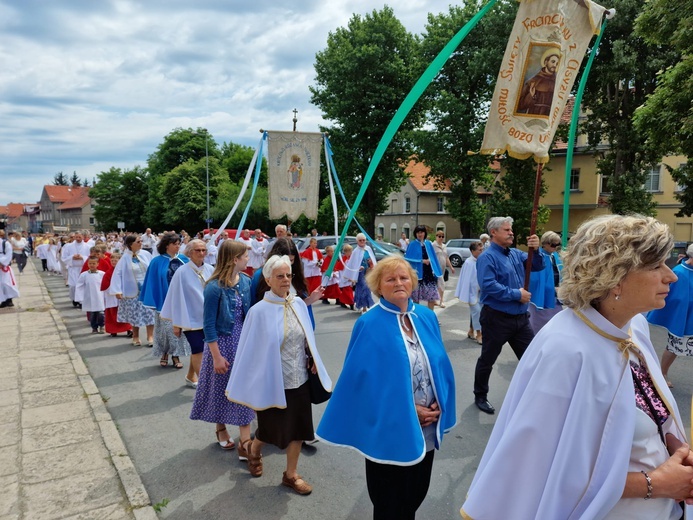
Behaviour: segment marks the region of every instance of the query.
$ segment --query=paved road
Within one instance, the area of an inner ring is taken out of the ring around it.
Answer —
[[[188,419],[194,391],[183,384],[184,370],[162,369],[146,347],[133,347],[125,337],[93,336],[83,313],[73,310],[61,277],[43,276],[49,292],[110,411],[153,503],[170,500],[159,516],[168,519],[225,519],[229,518],[302,520],[311,519],[368,519],[372,513],[365,485],[363,458],[350,450],[328,446],[323,443],[304,448],[298,469],[315,488],[311,496],[302,497],[279,485],[286,458],[283,453],[268,446],[264,452],[265,475],[258,479],[251,478],[245,465],[239,462],[235,452],[222,452],[215,441],[214,426]],[[445,439],[442,450],[436,453],[430,491],[419,512],[418,518],[459,519],[458,513],[496,417],[482,414],[473,405],[471,392],[474,367],[480,346],[465,337],[469,319],[468,309],[447,292],[445,309],[437,309],[446,347],[454,367],[457,385],[458,425]],[[321,355],[333,379],[337,380],[350,333],[358,314],[330,305],[315,305],[316,335]],[[693,379],[686,376],[693,367],[691,359],[679,359],[669,372],[675,385],[674,392],[686,424],[690,426],[690,408]],[[505,348],[491,376],[489,400],[499,409],[517,363],[510,349]],[[664,338],[661,330],[653,329],[653,341],[662,346]],[[315,425],[319,421],[325,405],[313,407]],[[452,289],[458,279],[454,276],[447,284]]]

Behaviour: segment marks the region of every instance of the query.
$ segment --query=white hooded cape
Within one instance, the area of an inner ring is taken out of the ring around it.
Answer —
[[[227,399],[257,410],[264,410],[270,408],[286,408],[280,349],[284,340],[285,312],[294,312],[305,334],[311,354],[317,367],[317,372],[324,388],[328,391],[332,391],[332,382],[321,359],[317,349],[313,330],[307,307],[301,299],[291,295],[284,300],[268,290],[263,300],[251,307],[244,321],[233,367],[226,390]]]
[[[173,325],[184,330],[198,330],[203,328],[204,285],[214,272],[214,268],[210,265],[204,263],[199,269],[193,262],[189,262],[177,269],[171,280],[160,315],[164,319],[172,321]]]
[[[561,311],[537,334],[518,364],[498,418],[461,511],[463,519],[490,520],[512,517],[518,519],[602,519],[612,510],[621,497],[627,476],[635,425],[636,408],[633,382],[628,361],[619,350],[617,340],[627,339],[630,328],[633,343],[640,349],[657,390],[673,416],[669,432],[685,443],[686,438],[676,403],[663,377],[649,337],[649,328],[643,316],[637,315],[621,330],[593,309],[587,308],[580,311],[602,334],[593,329],[571,309]]]

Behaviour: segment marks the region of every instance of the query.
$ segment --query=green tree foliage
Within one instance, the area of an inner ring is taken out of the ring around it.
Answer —
[[[426,103],[429,108],[427,119],[433,129],[417,133],[418,157],[431,168],[430,174],[441,189],[445,180],[450,180],[452,193],[446,208],[460,223],[460,230],[463,236],[476,236],[483,228],[486,212],[477,193],[478,188],[490,182],[489,157],[467,154],[479,149],[483,138],[484,122],[507,41],[517,9],[517,2],[501,0],[479,23],[450,58],[428,89]],[[476,14],[485,2],[471,2],[463,6],[451,6],[448,13],[430,14],[422,43],[422,68],[427,66],[456,33]]]
[[[178,230],[184,229],[192,233],[206,227],[205,221],[206,215],[206,187],[207,167],[205,157],[196,161],[191,159],[163,175],[161,179],[161,201],[164,206],[163,220],[167,228],[172,228]],[[220,184],[229,183],[216,157],[209,157],[209,179],[210,201],[215,200],[218,196]]]
[[[162,220],[165,215],[173,213],[168,203],[163,195],[164,176],[189,160],[196,162],[202,159],[204,168],[207,153],[211,161],[212,157],[218,160],[220,156],[217,145],[206,129],[200,128],[196,130],[176,128],[166,136],[155,152],[148,157],[148,170],[149,174],[148,185],[149,196],[145,216],[145,220],[151,228],[160,229],[173,226],[173,222]],[[201,208],[206,208],[206,186],[202,193],[205,200]]]
[[[493,192],[488,204],[490,216],[509,216],[514,219],[513,228],[516,244],[525,244],[530,230],[537,165],[532,159],[520,160],[509,157],[502,161],[505,173],[495,184]],[[537,234],[541,233],[542,225],[548,221],[550,211],[547,207],[539,205],[537,216]],[[542,184],[539,196],[545,195],[547,188],[542,177]]]
[[[228,172],[228,176],[231,183],[235,184],[240,182],[241,187],[255,152],[255,148],[233,143],[223,143],[220,150],[221,162],[222,167]],[[267,162],[265,157],[261,157],[262,162],[260,174],[259,185],[267,188]]]
[[[82,182],[80,178],[76,173],[76,171],[75,170],[70,178],[69,183],[72,186],[81,186],[81,182]]]
[[[385,7],[364,16],[353,15],[346,28],[340,28],[329,34],[326,49],[317,53],[315,62],[316,84],[310,87],[312,103],[320,108],[325,119],[332,122],[332,126],[322,129],[329,132],[336,166],[348,200],[353,203],[361,186],[370,161],[381,137],[396,111],[418,77],[418,39],[410,34],[395,16],[391,8]],[[371,232],[375,216],[386,208],[386,197],[404,184],[403,162],[412,152],[410,131],[419,125],[423,110],[418,105],[409,115],[386,151],[360,205],[357,217]]]
[[[598,173],[609,177],[610,197],[609,202],[611,210],[616,213],[637,212],[652,215],[656,213],[652,194],[643,188],[647,172],[651,167],[651,159],[644,151],[645,136],[633,125],[633,117],[636,110],[656,88],[657,72],[677,62],[677,53],[661,46],[650,44],[634,31],[635,20],[645,4],[640,0],[614,0],[610,6],[616,9],[617,15],[609,22],[589,78],[582,106],[591,112],[584,126],[591,144],[595,146],[604,141],[608,144],[603,159],[598,162]]]
[[[130,170],[123,170],[113,167],[106,171],[99,174],[96,182],[90,191],[90,197],[96,201],[94,215],[100,231],[116,231],[118,222],[124,222],[128,230],[139,231],[144,230],[145,226],[142,220],[147,201],[147,181],[146,172],[138,166]]]
[[[69,184],[67,176],[61,171],[54,175],[53,181],[53,185],[62,186],[68,186]]]
[[[645,3],[643,10],[636,22],[636,31],[652,44],[676,50],[682,54],[681,59],[674,65],[659,71],[656,90],[647,99],[645,103],[635,114],[635,124],[637,129],[647,136],[647,150],[653,163],[663,156],[669,154],[681,154],[689,158],[681,167],[670,170],[675,181],[686,188],[675,196],[684,205],[676,216],[689,216],[693,214],[693,191],[687,188],[693,185],[693,165],[691,161],[693,154],[693,3],[689,0],[652,0]]]

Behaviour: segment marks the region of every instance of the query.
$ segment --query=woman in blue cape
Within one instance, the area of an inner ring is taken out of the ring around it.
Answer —
[[[535,334],[554,316],[562,310],[562,306],[556,295],[556,289],[559,285],[563,265],[558,252],[561,246],[561,237],[553,231],[546,231],[541,238],[542,248],[536,252],[542,257],[543,265],[543,270],[531,272],[529,290],[531,294],[530,307],[530,324]]]
[[[166,298],[170,283],[176,270],[190,261],[188,258],[179,254],[180,244],[180,237],[176,234],[168,231],[156,246],[159,254],[150,263],[144,279],[139,297],[144,306],[153,309],[155,314],[154,335],[154,341],[148,345],[153,347],[152,356],[160,358],[160,364],[163,368],[168,366],[168,356],[171,355],[173,366],[178,369],[182,369],[183,365],[180,361],[179,356],[187,356],[191,354],[190,346],[184,336],[178,338],[174,334],[172,321],[162,319],[160,314]]]
[[[678,355],[693,356],[693,243],[686,250],[687,259],[673,268],[673,272],[677,275],[678,281],[670,285],[670,291],[666,298],[665,308],[655,309],[648,314],[647,318],[650,323],[664,327],[668,330],[667,343],[661,359],[661,369],[669,387],[673,387],[668,377],[668,370]]]
[[[412,240],[409,245],[405,254],[405,257],[409,262],[417,273],[418,285],[412,293],[412,298],[415,303],[427,302],[429,309],[433,309],[439,298],[437,282],[438,278],[444,274],[439,263],[432,243],[426,238],[427,234],[426,226],[422,225],[418,225],[414,230],[414,236],[417,240]]]
[[[413,303],[410,297],[417,283],[417,274],[404,258],[391,256],[377,263],[367,278],[370,289],[380,297],[380,302],[357,320],[353,330],[341,375],[316,432],[318,437],[329,443],[352,448],[366,457],[366,478],[369,495],[374,507],[374,519],[413,519],[428,490],[432,468],[434,448],[440,448],[443,435],[456,425],[455,387],[452,366],[443,345],[439,327],[435,314],[424,306]]]

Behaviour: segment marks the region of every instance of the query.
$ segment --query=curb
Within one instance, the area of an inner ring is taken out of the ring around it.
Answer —
[[[109,453],[111,461],[117,473],[133,514],[136,520],[158,520],[158,516],[152,506],[150,498],[131,459],[115,424],[102,399],[100,392],[90,375],[88,369],[74,344],[64,323],[59,313],[54,307],[43,280],[37,271],[36,275],[40,285],[41,294],[49,309],[50,314],[69,355],[73,368],[77,375],[83,390],[88,399],[90,407],[100,431],[103,442]]]

